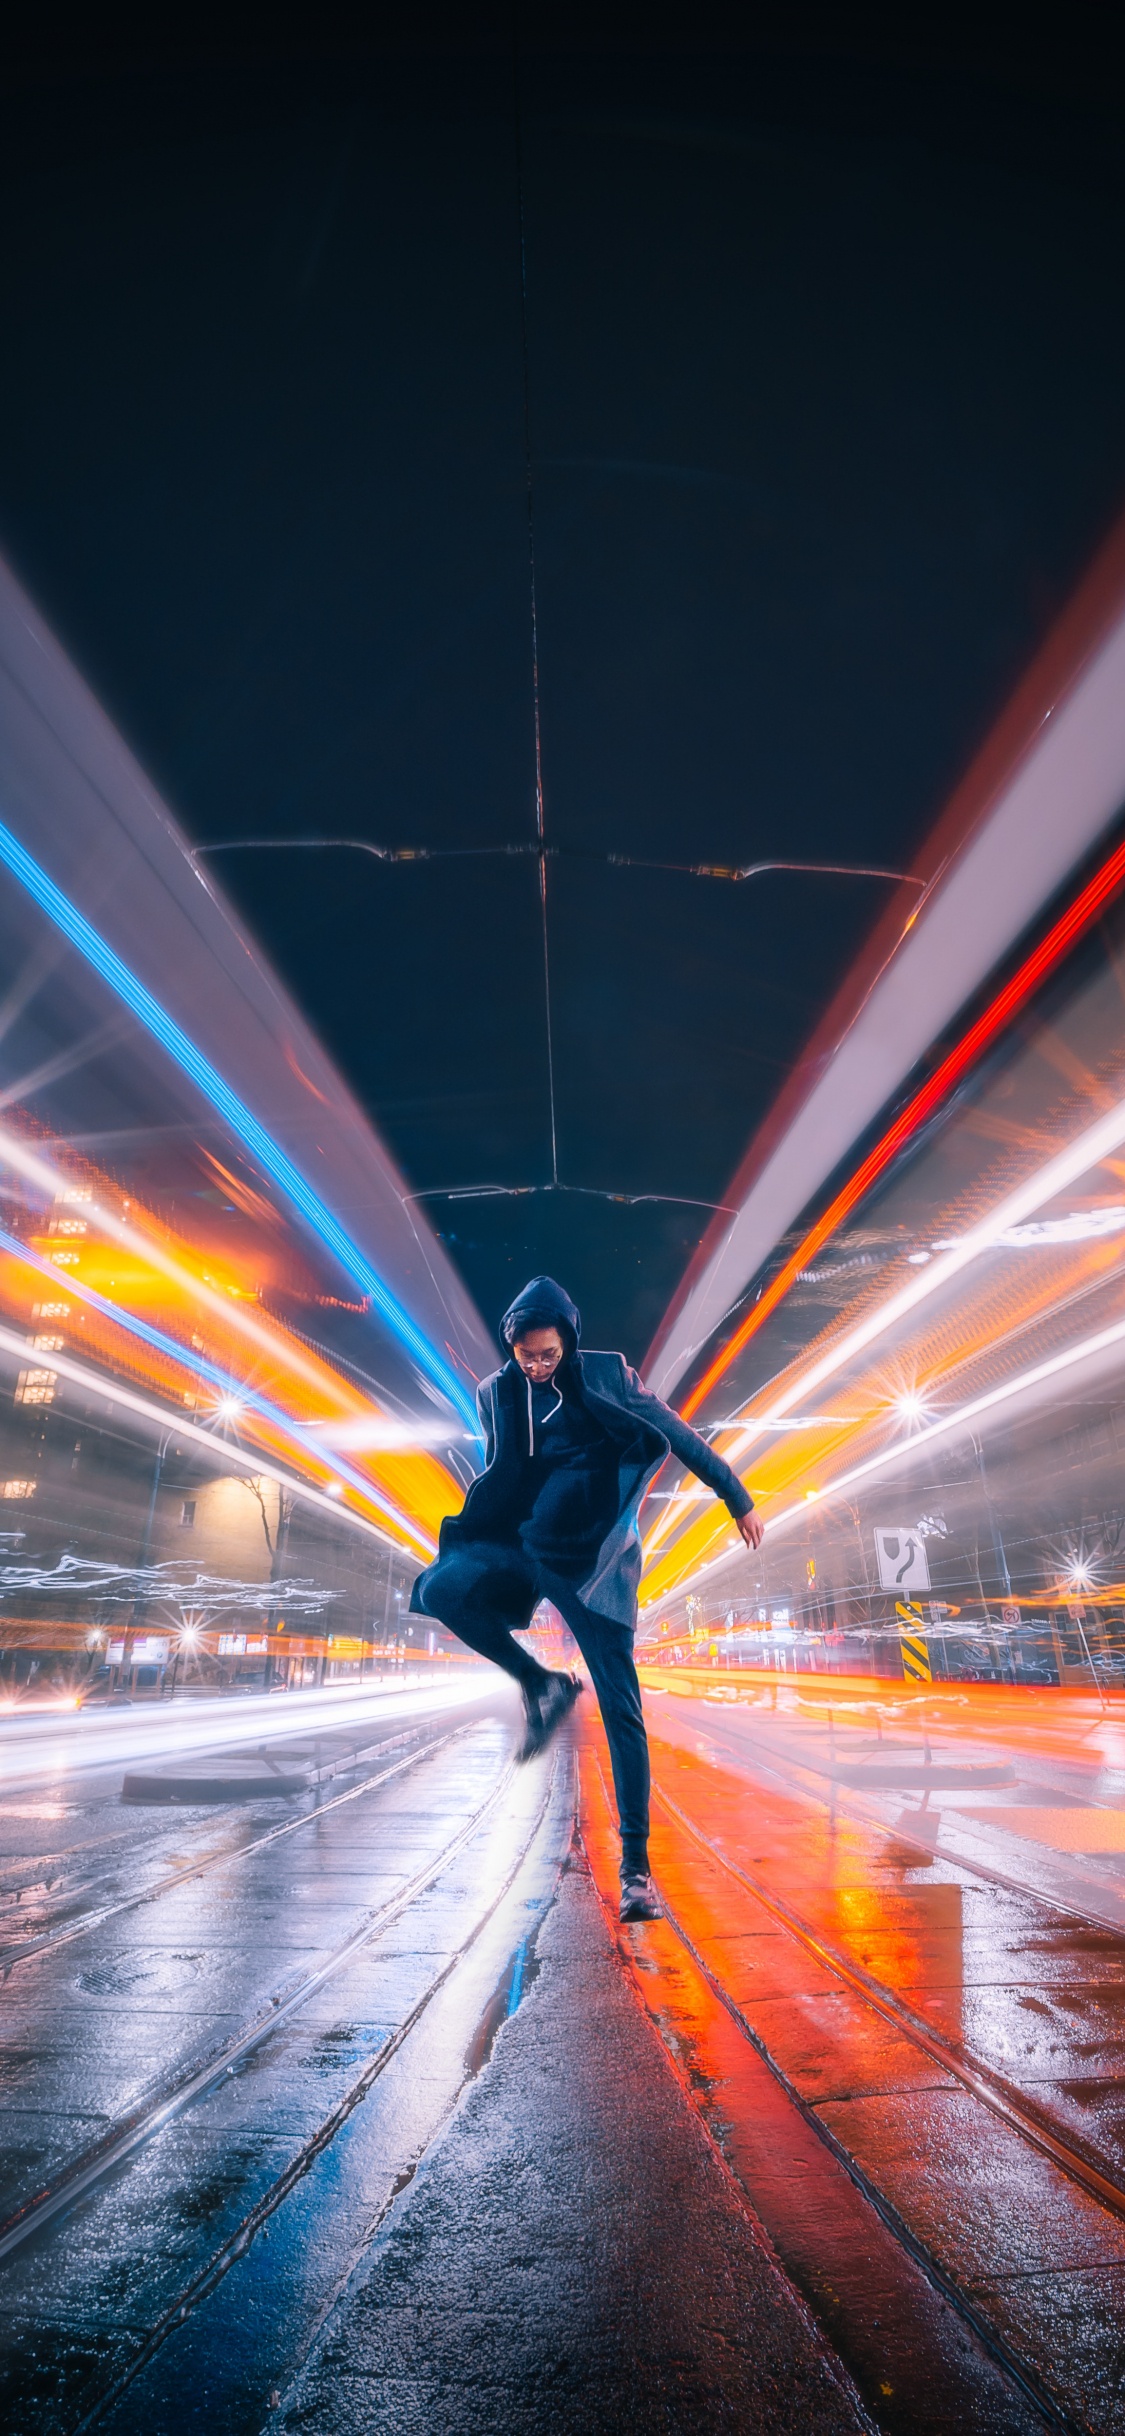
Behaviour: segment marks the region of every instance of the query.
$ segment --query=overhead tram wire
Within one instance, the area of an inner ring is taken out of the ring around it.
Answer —
[[[881,879],[924,889],[927,884],[920,876],[885,867],[769,858],[738,866],[678,863],[592,849],[566,848],[546,842],[540,833],[535,841],[517,841],[485,846],[387,847],[372,841],[345,837],[239,838],[201,845],[191,850],[192,861],[211,854],[239,851],[311,850],[348,850],[361,852],[387,864],[452,859],[535,857],[540,861],[559,860],[598,862],[617,868],[638,869],[738,883],[774,872]]]
[[[511,1196],[564,1192],[631,1205],[650,1202],[727,1213],[727,1204],[652,1192],[639,1194],[565,1184],[560,1180],[550,959],[547,863],[560,858],[598,862],[614,867],[668,872],[737,884],[774,872],[893,881],[924,889],[926,883],[917,876],[883,867],[768,859],[733,867],[710,864],[686,865],[621,854],[562,848],[547,842],[544,793],[528,312],[527,239],[519,33],[513,38],[513,114],[520,273],[520,330],[531,662],[535,820],[535,839],[488,846],[387,848],[369,840],[350,838],[234,839],[195,848],[192,857],[232,851],[358,851],[385,863],[534,856],[537,862],[543,983],[551,1172],[548,1185],[471,1185],[450,1189],[434,1188],[406,1195],[406,1199]]]
[[[533,635],[537,825],[537,839],[485,846],[389,848],[368,840],[344,837],[246,838],[218,841],[191,849],[192,862],[206,855],[245,851],[357,851],[388,865],[454,859],[534,857],[538,860],[545,1004],[552,1175],[549,1183],[510,1185],[490,1183],[424,1188],[404,1194],[404,1200],[515,1197],[557,1193],[596,1198],[631,1206],[648,1203],[699,1208],[735,1216],[732,1205],[712,1202],[698,1197],[572,1185],[559,1177],[549,957],[546,865],[549,859],[597,862],[616,868],[650,870],[739,884],[777,871],[819,876],[868,878],[908,884],[922,891],[928,884],[918,876],[883,867],[768,859],[733,867],[705,864],[685,865],[596,850],[564,848],[547,842],[544,835],[538,700],[538,634]]]
[[[513,94],[520,265],[520,313],[529,593],[536,822],[551,1147],[551,1186],[559,1186],[557,1128],[550,977],[545,816],[543,773],[534,515],[534,485],[531,428],[526,222],[519,42],[517,29],[513,39]]]

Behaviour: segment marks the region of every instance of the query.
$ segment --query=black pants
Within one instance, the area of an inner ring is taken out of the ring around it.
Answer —
[[[536,1566],[520,1548],[471,1542],[448,1552],[426,1585],[425,1610],[475,1651],[494,1662],[532,1694],[549,1679],[546,1671],[512,1633],[526,1626],[541,1598],[550,1600],[571,1630],[590,1672],[608,1740],[621,1829],[623,1876],[647,1870],[650,1777],[648,1747],[630,1628],[597,1616],[585,1607],[572,1586]]]

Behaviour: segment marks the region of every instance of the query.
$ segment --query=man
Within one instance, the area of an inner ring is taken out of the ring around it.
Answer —
[[[646,1390],[619,1352],[580,1352],[580,1318],[571,1298],[548,1277],[532,1279],[503,1317],[500,1336],[509,1359],[479,1387],[477,1401],[485,1438],[486,1468],[469,1489],[463,1509],[441,1525],[438,1559],[414,1582],[411,1609],[443,1623],[470,1647],[495,1662],[520,1683],[527,1720],[521,1758],[543,1748],[579,1694],[577,1681],[544,1668],[512,1634],[527,1627],[540,1600],[549,1600],[570,1628],[589,1669],[607,1734],[621,1827],[622,1920],[657,1919],[661,1909],[649,1872],[649,1759],[639,1686],[632,1653],[641,1552],[635,1517],[647,1487],[671,1451],[725,1501],[748,1548],[758,1548],[763,1532],[749,1495],[732,1470],[682,1419]]]

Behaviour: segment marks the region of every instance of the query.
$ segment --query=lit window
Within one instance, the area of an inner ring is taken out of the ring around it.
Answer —
[[[18,1373],[14,1401],[30,1405],[47,1404],[54,1400],[58,1374],[46,1368],[27,1368]]]
[[[93,1198],[92,1190],[87,1188],[69,1188],[55,1195],[56,1205],[90,1204]]]
[[[50,1320],[64,1319],[70,1316],[71,1306],[63,1302],[36,1303],[32,1307],[32,1317]]]
[[[194,1528],[197,1502],[193,1499],[183,1501],[181,1508],[181,1526],[188,1529]]]
[[[54,1236],[82,1236],[88,1231],[86,1220],[66,1218],[64,1219],[52,1219],[49,1224],[48,1233]]]
[[[36,1485],[35,1480],[9,1479],[0,1483],[0,1493],[6,1499],[25,1499],[34,1496]]]
[[[51,1264],[61,1267],[77,1265],[80,1257],[78,1253],[73,1251],[55,1252],[50,1255]]]
[[[63,1350],[65,1342],[64,1336],[56,1334],[36,1334],[32,1340],[32,1348],[37,1351],[46,1352],[57,1352]]]

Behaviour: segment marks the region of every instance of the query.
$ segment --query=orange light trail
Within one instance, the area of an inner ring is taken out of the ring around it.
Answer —
[[[0,1301],[32,1327],[20,1350],[45,1366],[58,1364],[65,1343],[150,1388],[185,1415],[221,1401],[200,1370],[207,1362],[229,1376],[236,1399],[240,1381],[248,1399],[238,1415],[242,1435],[334,1497],[419,1554],[430,1553],[441,1517],[460,1501],[462,1490],[436,1456],[391,1423],[375,1401],[260,1307],[258,1283],[236,1259],[184,1241],[84,1162],[80,1171],[56,1167],[16,1132],[0,1132],[0,1158],[53,1213],[33,1221],[23,1250],[10,1249],[0,1261]],[[144,1318],[170,1339],[163,1348],[146,1343],[128,1325]],[[341,1461],[332,1441],[354,1442],[357,1431],[365,1442]],[[273,1415],[254,1407],[264,1395],[278,1408]],[[310,1445],[308,1432],[323,1432],[323,1444]]]
[[[1092,1361],[1109,1350],[1125,1344],[1125,1318],[1002,1381],[928,1423],[807,1491],[796,1503],[770,1516],[770,1531],[775,1534],[804,1517],[810,1505],[830,1503],[858,1483],[888,1469],[916,1460],[933,1444],[1027,1392],[1055,1380],[1070,1369]],[[654,1570],[647,1606],[655,1604],[688,1575],[693,1582],[727,1558],[728,1550],[706,1559],[704,1550],[727,1525],[716,1526],[709,1517],[682,1538]]]
[[[933,1111],[1125,884],[1125,842],[1115,850],[994,999],[924,1083],[817,1220],[680,1407],[685,1419],[691,1419],[752,1337],[775,1310],[802,1271],[884,1171],[908,1139]]]
[[[898,1322],[911,1316],[955,1277],[969,1270],[981,1255],[1003,1243],[1005,1234],[1086,1172],[1100,1165],[1125,1141],[1125,1099],[1120,1100],[993,1208],[983,1221],[952,1242],[904,1285],[838,1334],[818,1352],[813,1348],[789,1370],[788,1385],[775,1392],[768,1410],[730,1424],[717,1444],[736,1469],[748,1448],[780,1417],[862,1354]],[[694,1501],[694,1491],[679,1491],[644,1541],[648,1561],[681,1521],[684,1508]],[[723,1527],[698,1523],[679,1545],[685,1552],[689,1535],[694,1546]],[[926,1386],[922,1372],[907,1383],[913,1393]],[[962,1324],[960,1358],[971,1358],[972,1340],[966,1345]],[[993,1333],[986,1329],[979,1342],[992,1343]],[[765,1468],[760,1453],[755,1465],[760,1474]]]

